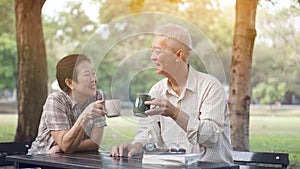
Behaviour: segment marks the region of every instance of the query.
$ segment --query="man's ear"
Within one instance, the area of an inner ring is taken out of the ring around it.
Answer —
[[[182,49],[181,49],[176,52],[177,60],[178,61],[182,61],[186,62],[186,55]]]
[[[65,81],[66,85],[72,90],[73,90],[72,79],[68,78],[66,78]]]

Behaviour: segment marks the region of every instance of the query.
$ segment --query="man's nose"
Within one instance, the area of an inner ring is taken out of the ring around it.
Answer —
[[[153,60],[156,60],[157,58],[157,57],[154,52],[152,52],[150,57],[152,61]]]
[[[96,75],[92,75],[91,77],[91,81],[97,81],[97,76]]]

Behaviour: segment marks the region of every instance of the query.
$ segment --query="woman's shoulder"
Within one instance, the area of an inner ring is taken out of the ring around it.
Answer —
[[[55,92],[50,93],[48,97],[66,97],[67,93],[63,92],[65,91],[59,90],[57,91],[53,91]]]
[[[48,100],[70,100],[70,96],[66,93],[63,91],[59,90],[59,91],[52,92],[51,95],[50,93],[47,99]]]

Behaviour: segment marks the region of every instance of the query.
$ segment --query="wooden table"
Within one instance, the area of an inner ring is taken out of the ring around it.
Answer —
[[[142,164],[142,158],[110,157],[108,152],[85,152],[81,153],[67,154],[62,153],[50,154],[28,155],[15,155],[7,156],[5,160],[14,162],[15,168],[33,167],[39,167],[43,169],[69,168],[76,168],[76,169],[80,168],[84,169],[101,168],[113,168],[124,169],[122,168],[138,169],[142,168],[145,169],[156,168],[164,169],[169,168],[176,169],[180,169],[184,168],[184,169],[207,168],[213,168],[224,169],[228,168],[238,169],[239,167],[238,165],[234,165],[230,166],[218,163],[200,162],[185,166],[171,166],[146,164]]]

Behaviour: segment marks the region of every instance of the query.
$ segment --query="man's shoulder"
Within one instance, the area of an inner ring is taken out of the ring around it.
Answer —
[[[166,78],[164,78],[154,84],[151,88],[150,91],[150,93],[157,92],[164,92],[162,91],[166,90],[167,82],[168,79]]]
[[[214,76],[210,74],[202,72],[195,70],[193,70],[192,75],[195,76],[195,77],[197,80],[206,82],[211,83],[220,83],[220,81]]]
[[[158,88],[165,87],[166,83],[167,85],[167,80],[169,79],[166,78],[164,78],[155,83],[152,87],[154,87]]]

